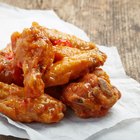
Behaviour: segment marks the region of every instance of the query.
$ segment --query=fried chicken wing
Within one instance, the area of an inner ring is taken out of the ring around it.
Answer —
[[[3,114],[16,121],[25,122],[36,122],[49,123],[58,122],[62,119],[64,115],[63,113],[65,110],[65,106],[62,102],[55,99],[46,94],[42,94],[40,97],[33,99],[35,98],[25,98],[24,91],[24,89],[15,85],[14,84],[10,85],[0,82],[0,112]]]
[[[64,57],[62,60],[55,63],[50,68],[47,72],[44,77],[44,81],[47,87],[51,86],[62,85],[67,83],[71,80],[75,79],[81,76],[87,72],[90,68],[94,68],[98,66],[103,65],[106,59],[106,55],[98,50],[94,49],[93,50],[83,51],[79,54],[71,56],[72,57]]]
[[[49,29],[45,27],[41,26],[40,25],[41,31],[42,29],[51,41],[53,45],[69,46],[75,48],[77,48],[83,50],[88,50],[96,48],[95,44],[91,42],[87,42],[80,39],[75,36],[64,33],[54,29]],[[36,22],[32,23],[36,26],[38,26],[38,23],[34,23]]]
[[[22,33],[14,33],[11,38],[13,52],[14,54],[15,62],[18,66],[22,68],[24,76],[24,86],[25,92],[27,97],[32,97],[34,98],[39,96],[44,93],[44,89],[45,85],[42,79],[42,76],[45,72],[52,64],[54,57],[54,53],[52,47],[52,45],[47,36],[40,28],[40,26],[33,26],[30,28],[24,29]]]
[[[77,82],[68,84],[64,89],[62,95],[62,100],[65,104],[69,106],[75,111],[76,115],[83,118],[96,117],[100,117],[105,115],[108,111],[117,101],[120,97],[121,95],[117,88],[111,85],[108,75],[102,70],[98,68],[96,68],[96,70],[92,73],[91,74],[89,73],[84,76]]]

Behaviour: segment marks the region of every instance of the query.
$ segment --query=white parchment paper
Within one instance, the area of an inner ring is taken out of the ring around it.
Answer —
[[[38,123],[26,124],[15,122],[0,113],[0,134],[5,135],[9,135],[22,138],[27,138],[33,140],[39,140],[37,139],[46,140],[53,140],[51,139],[60,140],[82,140],[87,139],[89,140],[94,138],[99,139],[104,139],[105,133],[110,133],[111,131],[112,135],[106,135],[106,138],[112,138],[110,137],[118,138],[114,136],[117,136],[121,133],[118,131],[122,128],[121,123],[125,129],[126,122],[131,122],[133,128],[135,123],[140,120],[140,84],[126,75],[124,70],[118,53],[116,48],[112,47],[98,46],[100,49],[108,55],[108,59],[103,67],[105,71],[109,74],[112,82],[122,93],[122,97],[109,112],[105,117],[96,119],[82,119],[78,118],[71,112],[67,112],[65,117],[60,123],[54,124],[44,124]],[[85,33],[80,29],[73,25],[62,20],[52,11],[30,10],[26,10],[17,8],[2,4],[0,4],[0,49],[4,48],[9,41],[10,43],[10,36],[12,32],[17,31],[22,31],[22,29],[26,27],[30,27],[32,22],[35,21],[41,25],[45,26],[49,28],[55,28],[64,32],[75,35],[80,38],[84,40],[89,41],[89,39]],[[128,130],[124,132],[124,134],[128,133],[130,134],[132,130],[130,128],[131,125],[129,124]],[[137,133],[136,138],[140,138],[140,134]],[[117,130],[114,132],[112,131]],[[126,138],[129,139],[130,137]]]

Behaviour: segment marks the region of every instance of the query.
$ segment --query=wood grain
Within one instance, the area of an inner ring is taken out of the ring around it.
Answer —
[[[93,42],[97,44],[111,46],[116,46],[118,50],[124,67],[127,74],[133,78],[140,82],[140,13],[140,0],[84,0],[68,0],[70,1],[62,0],[28,0],[24,1],[18,0],[0,0],[0,2],[4,2],[21,8],[30,9],[52,9],[64,20],[74,24],[81,28],[86,32]],[[10,137],[0,137],[1,140],[17,140],[16,138]]]

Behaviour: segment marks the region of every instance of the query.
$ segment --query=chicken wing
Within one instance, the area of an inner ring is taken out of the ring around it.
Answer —
[[[49,123],[58,122],[62,119],[64,115],[63,113],[65,110],[65,106],[62,102],[55,99],[46,94],[42,94],[40,97],[33,99],[35,98],[25,98],[24,91],[24,89],[15,85],[14,84],[10,85],[0,82],[0,113],[1,113],[16,121],[25,122],[36,122]]]
[[[62,100],[65,104],[69,106],[75,111],[76,115],[82,118],[96,117],[100,117],[105,115],[108,111],[117,101],[120,97],[121,95],[117,88],[111,85],[108,75],[102,70],[98,68],[96,68],[96,70],[92,73],[87,74],[77,82],[68,84],[69,85],[65,86],[62,94]]]
[[[94,49],[93,50],[83,51],[79,54],[74,55],[70,57],[65,57],[60,61],[57,62],[52,65],[43,78],[46,85],[46,87],[52,86],[61,85],[68,83],[69,81],[77,78],[81,76],[87,72],[88,72],[91,67],[92,69],[98,66],[103,65],[106,59],[106,55],[98,50]]]
[[[91,42],[87,42],[80,39],[75,36],[64,33],[54,29],[49,29],[45,27],[41,26],[40,25],[40,29],[43,30],[48,37],[51,41],[53,45],[69,46],[75,48],[77,48],[83,50],[88,50],[96,48],[95,44]],[[34,22],[33,25],[35,26],[39,26],[38,23]]]
[[[54,53],[52,47],[52,45],[46,34],[40,29],[40,26],[33,26],[30,28],[24,29],[22,33],[21,34],[16,32],[12,35],[11,40],[12,44],[12,48],[14,55],[14,60],[17,65],[22,68],[23,72],[24,80],[24,86],[25,92],[27,97],[31,97],[34,98],[39,96],[44,93],[44,89],[45,85],[42,79],[42,76],[45,72],[52,64],[54,57]]]

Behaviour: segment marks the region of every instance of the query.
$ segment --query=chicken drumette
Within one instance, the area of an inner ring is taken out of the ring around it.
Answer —
[[[92,73],[89,73],[87,74],[76,82],[68,84],[68,85],[64,87],[62,95],[62,100],[65,104],[69,106],[75,111],[76,115],[82,118],[96,117],[100,117],[105,115],[108,111],[117,101],[120,97],[121,95],[117,88],[111,85],[108,75],[101,69],[100,68],[96,68]]]

